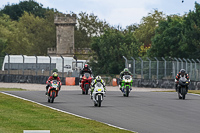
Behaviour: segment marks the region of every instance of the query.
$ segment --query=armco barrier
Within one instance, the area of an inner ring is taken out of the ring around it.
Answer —
[[[65,80],[65,85],[75,85],[75,77],[66,77]]]
[[[49,77],[47,76],[41,76],[37,75],[39,76],[27,75],[15,75],[11,74],[13,75],[9,74],[11,75],[5,74],[0,74],[0,82],[15,83],[31,83],[42,84],[46,84],[46,80],[47,81]],[[65,78],[60,77],[61,79],[62,84],[65,85]]]
[[[0,82],[15,83],[33,83],[42,84],[46,84],[46,82],[48,78],[48,76],[44,76],[24,75],[16,75],[0,74]],[[168,80],[160,79],[162,80],[151,80],[137,79],[133,79],[133,86],[136,87],[154,88],[175,88],[175,86],[174,79]],[[79,77],[70,77],[64,78],[60,77],[62,82],[62,85],[78,85],[79,83]],[[200,82],[198,81],[191,81],[190,86],[189,84],[189,89],[192,90],[200,90]],[[118,86],[119,82],[119,79],[117,78],[116,77],[117,84]],[[114,84],[112,85],[116,85],[114,81]]]

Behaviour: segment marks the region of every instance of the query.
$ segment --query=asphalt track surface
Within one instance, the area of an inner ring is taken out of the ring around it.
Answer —
[[[61,91],[58,96],[53,103],[48,103],[47,98],[44,94],[44,91],[20,91],[6,92],[12,94],[28,99],[62,110],[89,118],[98,121],[107,123],[140,133],[200,133],[200,96],[189,94],[187,94],[185,100],[178,100],[176,92],[131,92],[129,97],[123,97],[120,91],[108,91],[104,100],[102,103],[102,107],[94,107],[93,102],[88,95],[82,95],[80,90],[76,90],[74,91],[70,90],[68,91]]]

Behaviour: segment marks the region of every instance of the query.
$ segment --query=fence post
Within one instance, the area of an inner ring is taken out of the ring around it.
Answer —
[[[159,77],[158,78],[159,70],[159,60],[155,57],[154,57],[157,62],[157,81]]]
[[[179,62],[177,58],[173,58],[177,61],[177,73],[179,73]]]
[[[151,79],[151,61],[147,56],[147,58],[149,61],[149,79]]]
[[[10,73],[10,56],[7,52],[6,54],[8,57],[8,76]]]
[[[200,60],[199,59],[195,59],[198,61],[198,65],[200,66]],[[200,77],[200,75],[199,77],[200,71],[199,73],[200,69],[199,70],[198,73],[198,82]],[[199,68],[200,67],[197,67]]]
[[[164,60],[164,65],[165,63],[164,68],[164,76],[166,79],[166,61],[164,57],[161,58]]]
[[[195,75],[195,79],[197,82],[196,77],[197,79],[196,73],[197,75],[196,65],[196,61],[194,59],[190,59],[195,63],[195,73],[194,71]]]
[[[36,55],[35,54],[36,60],[36,77],[37,75],[37,67],[38,59]]]
[[[59,56],[62,58],[62,78],[64,78],[64,59],[62,55]]]
[[[184,57],[183,59],[186,63],[186,72],[188,72],[187,69],[187,61]]]
[[[22,67],[23,71],[23,76],[24,74],[24,55],[22,54],[23,59],[23,63]]]
[[[132,56],[131,58],[133,61],[133,71],[134,79],[136,75],[135,74],[135,60]]]
[[[128,68],[128,62],[126,57],[124,55],[123,57],[125,60],[125,68]]]
[[[51,56],[49,55],[47,56],[50,58],[49,71],[49,76],[51,76]]]
[[[176,75],[175,66],[174,59],[170,57],[168,58],[171,59],[172,65],[172,77],[173,79]]]
[[[183,62],[181,58],[177,58],[181,61],[181,69],[183,69]]]
[[[141,79],[143,79],[143,61],[141,57],[137,57],[141,60]]]
[[[190,59],[186,59],[190,62],[190,74],[192,78],[192,61]]]

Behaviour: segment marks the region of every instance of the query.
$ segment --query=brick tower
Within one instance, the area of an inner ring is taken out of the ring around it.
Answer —
[[[74,27],[76,23],[76,14],[71,15],[69,14],[56,14],[54,17],[54,23],[56,26],[56,49],[52,48],[48,48],[48,54],[53,55],[57,55],[57,56],[61,55],[66,56],[73,56],[74,52]]]

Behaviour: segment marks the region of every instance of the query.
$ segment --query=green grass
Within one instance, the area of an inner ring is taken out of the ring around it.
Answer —
[[[122,130],[112,127],[109,126],[105,124],[92,120],[88,120],[64,113],[56,111],[46,107],[30,102],[16,98],[0,93],[0,133],[23,133],[23,130],[50,130],[51,133],[100,133],[104,132],[109,133],[128,133],[131,131]]]
[[[199,94],[200,94],[200,90],[189,90],[188,93]]]
[[[0,91],[25,91],[25,89],[17,88],[0,88]]]

